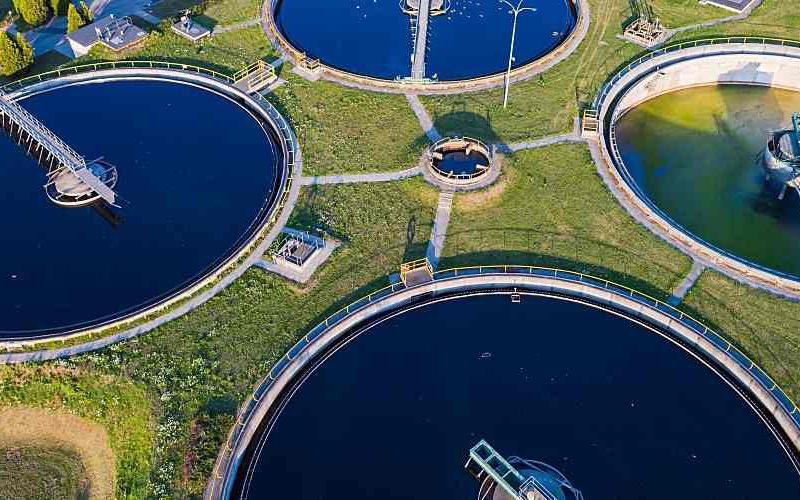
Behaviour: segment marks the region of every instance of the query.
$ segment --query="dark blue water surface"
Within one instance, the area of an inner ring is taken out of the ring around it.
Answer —
[[[280,415],[253,467],[247,498],[343,499],[476,499],[478,483],[463,469],[469,449],[482,437],[504,454],[545,461],[561,470],[588,499],[713,499],[800,498],[800,479],[790,459],[766,425],[729,385],[690,355],[658,335],[630,321],[586,306],[549,298],[523,297],[523,304],[511,304],[508,296],[474,296],[424,306],[384,321],[352,341],[311,374]]]
[[[214,93],[186,85],[156,81],[121,81],[67,87],[26,99],[21,104],[88,159],[102,157],[118,167],[119,179],[116,190],[125,201],[121,209],[113,209],[124,221],[114,227],[93,208],[63,208],[50,202],[41,186],[46,182],[45,172],[4,134],[0,134],[0,185],[5,186],[0,199],[0,234],[4,235],[0,251],[0,333],[5,338],[54,332],[116,314],[171,293],[225,259],[249,235],[275,195],[280,153],[258,122],[240,106]]]
[[[297,48],[333,67],[359,74],[386,79],[409,76],[411,69],[412,41],[409,17],[401,11],[399,0],[280,0],[276,7],[276,22],[285,37]],[[450,10],[444,15],[432,17],[429,25],[426,76],[446,80],[466,79],[505,71],[507,65],[513,18],[506,5],[496,0],[452,0]],[[523,5],[537,8],[536,12],[522,12],[518,19],[515,46],[515,67],[531,62],[549,52],[564,40],[574,28],[576,17],[569,0],[553,0],[546,2],[529,2]]]

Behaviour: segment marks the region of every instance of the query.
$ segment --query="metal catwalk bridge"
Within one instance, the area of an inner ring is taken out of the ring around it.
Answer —
[[[431,0],[420,0],[418,13],[416,34],[414,42],[414,50],[412,60],[411,78],[415,80],[422,80],[425,76],[425,65],[428,29],[431,10]]]
[[[111,205],[115,205],[116,193],[110,188],[88,168],[85,159],[9,96],[4,91],[0,90],[0,123],[13,138],[15,126],[19,145],[27,144],[27,153],[37,152],[40,163],[48,163],[49,173],[65,168]]]

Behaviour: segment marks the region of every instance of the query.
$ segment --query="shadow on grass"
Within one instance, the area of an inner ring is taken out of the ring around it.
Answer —
[[[466,136],[478,139],[488,144],[493,144],[501,142],[500,138],[492,126],[490,113],[488,107],[484,115],[482,115],[466,110],[466,102],[455,102],[454,108],[461,107],[461,110],[452,111],[441,115],[434,114],[432,118],[435,128],[444,136]]]
[[[520,250],[485,250],[447,257],[442,260],[442,269],[458,267],[502,265],[522,265],[546,267],[581,273],[608,280],[617,284],[622,285],[666,302],[670,295],[669,291],[664,290],[642,277],[633,274],[627,269],[620,270],[609,267],[612,263],[600,262],[587,262],[557,254],[537,253]],[[658,269],[663,272],[674,273],[666,269]],[[624,265],[625,260],[617,263]]]

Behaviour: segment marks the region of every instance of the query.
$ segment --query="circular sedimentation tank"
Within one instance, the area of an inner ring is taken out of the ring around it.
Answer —
[[[732,379],[728,379],[669,333],[627,318],[623,312],[597,308],[572,297],[493,293],[484,290],[421,300],[356,326],[325,347],[299,371],[290,368],[292,379],[266,413],[238,466],[232,498],[453,498],[475,498],[480,487],[464,467],[467,451],[481,438],[501,450],[547,462],[567,476],[589,498],[629,497],[671,500],[678,484],[681,498],[759,498],[767,488],[776,499],[800,496],[800,482],[796,462],[778,432]]]
[[[773,132],[791,127],[791,114],[800,109],[800,92],[765,87],[738,85],[714,85],[674,91],[643,102],[620,117],[615,126],[616,140],[626,169],[642,194],[677,225],[706,242],[758,267],[795,278],[800,278],[800,198],[793,188],[780,197],[781,185],[785,180],[775,171],[768,180],[763,167],[765,146],[774,139]]]
[[[26,91],[18,102],[85,158],[103,158],[100,163],[115,167],[113,179],[120,207],[113,207],[100,200],[80,208],[66,208],[50,201],[53,196],[62,200],[84,188],[68,174],[55,178],[43,192],[48,172],[5,134],[0,137],[0,181],[7,188],[0,200],[0,231],[8,237],[0,251],[0,297],[0,339],[17,341],[79,332],[135,315],[172,299],[226,268],[260,233],[278,208],[278,198],[286,183],[286,162],[279,137],[256,103],[220,83],[195,76],[186,79],[163,70],[156,76],[125,76],[124,72],[105,71],[101,77],[88,74],[48,83],[39,90]]]
[[[419,1],[377,0],[266,0],[265,7],[270,30],[282,45],[295,55],[301,54],[347,76],[361,76],[384,81],[402,80],[411,76],[412,59]],[[423,78],[430,80],[453,82],[502,73],[508,62],[513,17],[507,6],[496,0],[449,0],[442,2],[433,1],[432,10],[428,25],[427,48]],[[516,68],[535,62],[564,43],[572,34],[577,22],[579,7],[573,0],[557,0],[533,5],[537,12],[523,12],[518,18],[514,55]],[[325,23],[309,23],[308,19],[326,19]]]

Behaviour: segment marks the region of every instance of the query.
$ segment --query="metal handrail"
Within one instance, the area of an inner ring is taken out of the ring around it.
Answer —
[[[623,68],[615,73],[613,77],[604,84],[597,96],[592,107],[598,110],[604,102],[613,86],[623,77],[631,71],[642,64],[662,55],[688,48],[717,45],[726,44],[741,44],[770,45],[794,47],[800,48],[800,41],[786,39],[766,37],[744,36],[735,36],[731,37],[723,37],[707,38],[696,40],[679,42],[662,47],[648,52],[628,64]]]
[[[137,68],[167,69],[192,72],[205,75],[229,83],[235,82],[232,77],[214,70],[195,65],[162,61],[120,60],[84,64],[57,69],[41,73],[13,81],[3,85],[0,89],[8,93],[21,89],[30,85],[66,76],[102,70],[113,69]]]
[[[632,288],[585,273],[549,267],[518,265],[497,265],[459,267],[433,272],[433,281],[445,281],[469,275],[491,275],[524,274],[535,275],[575,282],[616,293],[664,313],[716,346],[738,365],[754,377],[764,389],[771,394],[796,425],[800,428],[800,409],[772,378],[734,345],[698,320],[669,304]],[[213,496],[216,491],[223,497],[226,491],[220,491],[220,480],[225,477],[221,469],[228,473],[233,453],[241,443],[242,433],[262,397],[289,366],[290,362],[302,354],[306,348],[332,326],[379,300],[398,291],[415,288],[405,286],[402,282],[382,288],[338,310],[314,327],[278,360],[241,409],[224,445],[222,456],[218,459],[212,472],[208,492]]]
[[[299,158],[299,149],[289,123],[274,106],[265,97],[258,93],[247,95],[258,104],[270,119],[283,149],[286,153],[286,180],[283,191],[279,195],[271,216],[263,222],[261,229],[226,262],[205,276],[197,278],[196,282],[188,285],[150,305],[140,304],[132,307],[125,313],[104,319],[90,325],[80,324],[73,325],[53,340],[65,340],[92,332],[100,331],[130,322],[160,310],[200,290],[212,280],[218,277],[247,254],[279,217],[289,199],[292,183],[294,182],[293,171]],[[214,70],[193,65],[160,61],[121,60],[84,64],[45,72],[14,81],[0,87],[0,91],[11,93],[21,90],[29,86],[67,76],[106,70],[138,68],[143,69],[166,69],[178,72],[187,72],[197,74],[231,85],[235,83],[232,77]],[[35,340],[50,337],[32,332],[24,339]]]

